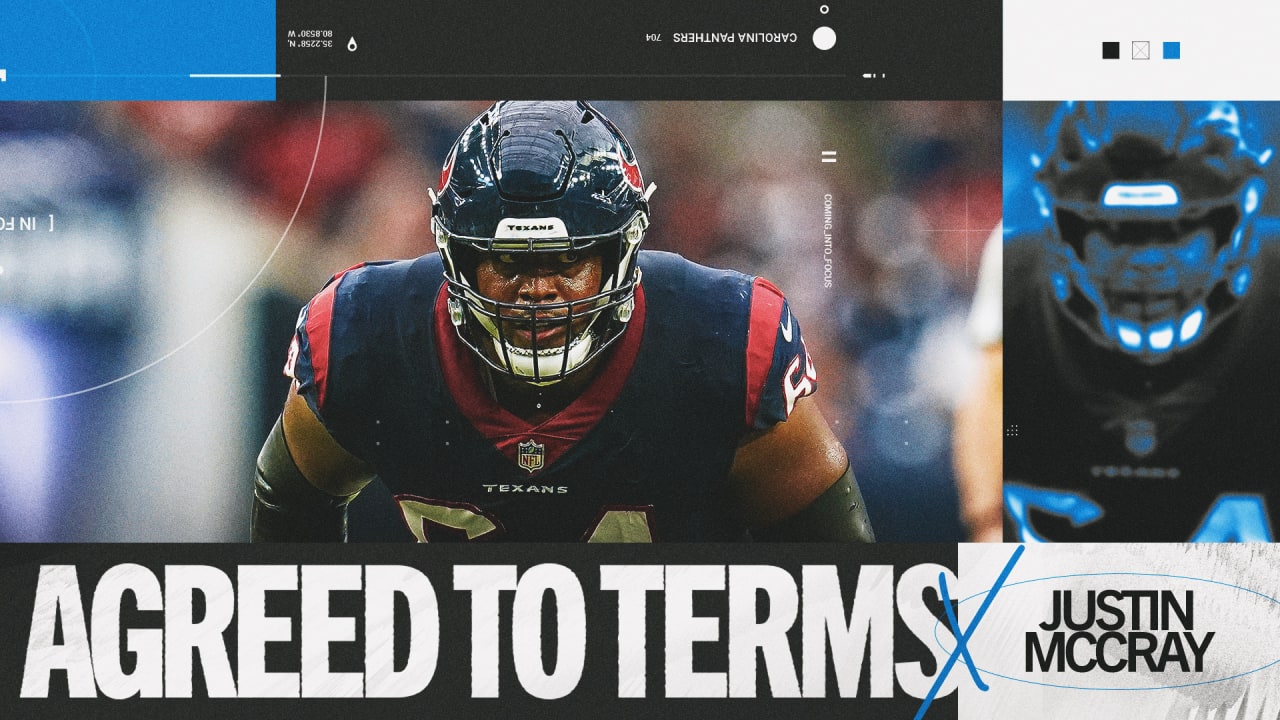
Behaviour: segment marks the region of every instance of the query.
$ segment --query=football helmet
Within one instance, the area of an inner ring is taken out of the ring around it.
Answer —
[[[1049,128],[1050,148],[1044,156],[1033,155],[1040,213],[1051,222],[1052,238],[1049,267],[1052,291],[1067,316],[1098,344],[1154,366],[1201,342],[1232,312],[1249,290],[1252,274],[1249,261],[1257,254],[1259,241],[1251,230],[1267,187],[1262,175],[1273,150],[1261,146],[1255,130],[1236,105],[1224,102],[1187,103],[1155,102],[1067,103],[1060,107]]]
[[[640,274],[635,262],[649,219],[648,200],[655,186],[644,187],[636,159],[626,139],[608,119],[586,102],[504,101],[492,105],[466,128],[450,150],[443,167],[438,190],[431,192],[433,233],[444,264],[450,318],[463,342],[494,370],[540,386],[556,382],[580,368],[618,339],[631,317]],[[475,269],[486,254],[574,253],[598,250],[604,259],[599,293],[580,301],[538,304],[536,318],[527,304],[500,302],[477,291]],[[515,330],[533,339],[532,347],[522,347],[511,342]],[[537,347],[538,335],[564,338],[546,347]],[[562,326],[563,333],[545,333]]]

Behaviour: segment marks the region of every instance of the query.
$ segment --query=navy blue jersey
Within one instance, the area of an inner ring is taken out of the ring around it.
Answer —
[[[1005,505],[1009,540],[1106,541],[1274,541],[1276,520],[1280,520],[1280,348],[1280,249],[1274,236],[1263,239],[1261,253],[1252,262],[1254,284],[1236,312],[1198,346],[1154,367],[1097,347],[1063,315],[1048,286],[1039,237],[1016,237],[1005,244]]]
[[[798,398],[816,390],[816,377],[797,324],[780,292],[766,281],[733,272],[705,268],[668,253],[642,252],[639,261],[643,276],[634,314],[620,340],[610,349],[583,393],[561,412],[541,423],[530,423],[501,408],[485,389],[480,362],[461,342],[446,313],[441,260],[433,254],[410,261],[356,266],[331,280],[302,312],[286,369],[315,414],[343,448],[372,465],[397,502],[410,536],[420,540],[623,541],[723,541],[743,539],[747,531],[728,514],[726,479],[736,449],[746,433],[784,421]]]

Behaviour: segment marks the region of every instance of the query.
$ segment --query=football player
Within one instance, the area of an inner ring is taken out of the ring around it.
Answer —
[[[1280,416],[1275,367],[1280,355],[1280,282],[1273,222],[1260,217],[1273,155],[1242,108],[1229,102],[1205,103],[1066,103],[1051,122],[1048,151],[1032,157],[1043,232],[1011,235],[1006,242],[1005,502],[1007,539],[1023,541],[1271,541],[1274,537],[1272,520],[1280,489]]]
[[[432,542],[448,540],[593,541],[873,540],[871,529],[844,451],[813,404],[816,376],[797,322],[782,294],[764,279],[699,266],[676,255],[639,250],[649,221],[649,195],[629,145],[614,125],[590,105],[579,102],[500,102],[471,122],[447,154],[438,190],[430,194],[437,253],[402,262],[361,264],[338,275],[302,310],[285,369],[294,380],[289,398],[258,459],[251,535],[255,541],[344,541],[347,504],[376,474],[391,491],[407,529],[405,537]]]

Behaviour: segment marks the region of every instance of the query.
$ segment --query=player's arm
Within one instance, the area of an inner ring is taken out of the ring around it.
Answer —
[[[983,347],[980,355],[977,382],[972,395],[958,406],[955,415],[954,444],[954,460],[962,515],[973,542],[1000,542],[1003,538],[1002,457],[1003,357],[1002,342]]]
[[[347,503],[374,477],[372,468],[348,452],[335,441],[301,396],[291,390],[280,419],[273,428],[258,457],[251,527],[252,542],[303,541],[345,541],[347,532]]]
[[[798,399],[788,419],[767,429],[750,434],[738,448],[730,472],[733,501],[741,518],[752,530],[752,536],[761,541],[831,541],[874,542],[874,537],[864,504],[845,452],[811,398],[803,397]]]
[[[969,540],[976,542],[999,542],[1003,539],[1002,442],[1003,386],[1003,228],[1000,222],[988,238],[981,259],[978,282],[969,319],[969,332],[980,352],[975,382],[969,394],[957,406],[954,417],[953,456],[961,513],[969,532]]]

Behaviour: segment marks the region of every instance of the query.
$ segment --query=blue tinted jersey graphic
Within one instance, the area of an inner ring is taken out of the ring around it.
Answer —
[[[479,360],[460,342],[446,312],[440,259],[433,255],[406,262],[360,266],[337,277],[304,309],[286,366],[302,394],[336,440],[355,455],[373,464],[397,503],[407,540],[656,541],[739,540],[748,533],[728,512],[725,482],[736,448],[746,433],[784,421],[797,399],[816,391],[816,374],[804,348],[799,326],[782,294],[764,280],[699,266],[673,255],[645,251],[639,260],[643,275],[633,318],[580,397],[558,414],[538,425],[526,422],[497,405],[484,388]]]
[[[1166,363],[1149,367],[1096,345],[1078,326],[1061,316],[1055,299],[1031,278],[1044,267],[1039,238],[1010,238],[1005,245],[1006,326],[1004,440],[1006,539],[1022,541],[1273,541],[1280,516],[1280,377],[1273,358],[1280,357],[1280,324],[1273,321],[1280,306],[1280,239],[1269,233],[1253,266],[1259,279],[1257,302],[1245,304],[1194,352],[1179,354]]]
[[[1280,114],[1266,105],[1224,102],[1014,103],[1005,115],[1005,498],[1007,539],[1086,541],[1248,541],[1273,539],[1280,479],[1280,376],[1274,369],[1280,356],[1280,258],[1278,254],[1273,142],[1280,128]]]

